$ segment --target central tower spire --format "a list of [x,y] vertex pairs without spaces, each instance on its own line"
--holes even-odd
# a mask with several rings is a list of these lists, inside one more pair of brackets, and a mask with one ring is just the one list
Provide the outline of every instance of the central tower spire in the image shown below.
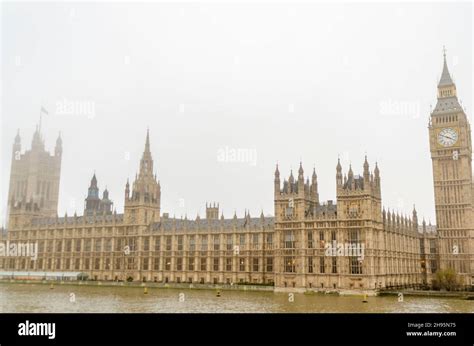
[[140,164],[140,170],[139,175],[140,177],[151,176],[153,175],[153,160],[151,154],[150,148],[149,129],[147,129],[147,131],[145,147]]
[[133,186],[131,196],[129,194],[129,186],[127,181],[125,192],[125,208],[126,220],[131,223],[136,222],[146,224],[153,222],[158,222],[160,219],[160,212],[161,190],[160,185],[153,173],[153,160],[150,149],[149,129],[147,132],[144,151],[140,162],[139,173],[136,177]]
[[147,128],[146,142],[145,147],[145,152],[150,152],[150,148],[149,133],[149,128]]

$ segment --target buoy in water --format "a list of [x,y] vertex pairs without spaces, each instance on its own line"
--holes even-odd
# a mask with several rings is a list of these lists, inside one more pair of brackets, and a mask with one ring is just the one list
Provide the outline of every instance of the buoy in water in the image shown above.
[[221,292],[219,291],[217,291],[216,296],[216,297],[220,297],[221,296]]
[[148,294],[148,292],[147,287],[144,287],[144,294]]
[[361,302],[365,303],[368,303],[367,294],[364,294],[363,301]]

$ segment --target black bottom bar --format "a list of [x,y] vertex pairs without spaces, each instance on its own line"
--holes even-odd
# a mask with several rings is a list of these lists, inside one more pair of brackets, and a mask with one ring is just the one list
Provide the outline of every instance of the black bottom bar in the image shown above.
[[[474,342],[474,314],[0,314],[0,345],[27,344],[81,345],[88,344],[126,344],[130,345],[151,344],[183,344],[192,345],[199,344],[212,345],[239,344],[334,345],[467,345],[472,346]],[[34,323],[55,323],[54,333],[44,325]],[[41,333],[47,335],[18,335]]]

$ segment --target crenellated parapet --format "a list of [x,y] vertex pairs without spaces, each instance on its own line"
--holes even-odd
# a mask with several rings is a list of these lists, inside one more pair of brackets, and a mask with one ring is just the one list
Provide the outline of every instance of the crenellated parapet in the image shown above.
[[243,217],[238,217],[236,216],[231,218],[207,219],[202,219],[197,217],[193,220],[188,219],[187,217],[183,218],[161,218],[160,222],[155,223],[150,226],[153,232],[175,233],[218,233],[222,232],[227,233],[235,232],[268,231],[273,231],[274,227],[274,217],[264,217],[263,214],[259,217],[250,217],[249,212]]

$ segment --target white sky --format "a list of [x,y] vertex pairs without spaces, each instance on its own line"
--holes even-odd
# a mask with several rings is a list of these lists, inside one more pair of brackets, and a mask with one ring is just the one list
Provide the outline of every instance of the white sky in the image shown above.
[[[472,40],[472,3],[378,4],[374,3],[316,4],[284,2],[279,4],[155,3],[124,3],[54,4],[2,3],[1,30],[2,87],[1,108],[1,208],[0,225],[4,223],[12,144],[18,127],[21,132],[23,149],[29,147],[42,103],[51,115],[42,120],[47,149],[53,149],[58,132],[62,133],[64,148],[61,178],[59,213],[82,214],[83,202],[94,169],[102,192],[107,185],[118,212],[122,212],[125,181],[134,177],[144,146],[146,127],[150,128],[152,153],[162,188],[162,211],[195,218],[197,211],[203,217],[206,201],[219,201],[225,217],[231,217],[235,209],[240,217],[247,208],[252,215],[273,214],[273,173],[278,160],[283,178],[302,161],[307,176],[316,165],[321,200],[335,199],[335,168],[339,154],[345,173],[351,161],[355,174],[361,173],[365,152],[373,169],[377,160],[381,171],[383,205],[409,214],[415,202],[420,216],[435,221],[432,176],[427,127],[430,105],[436,104],[436,85],[442,69],[442,46],[446,45],[450,70],[456,82],[459,96],[472,123]],[[256,151],[256,162],[219,162],[218,151],[225,148]],[[76,107],[75,115],[59,114],[60,106],[70,102],[93,109],[93,114]]]

